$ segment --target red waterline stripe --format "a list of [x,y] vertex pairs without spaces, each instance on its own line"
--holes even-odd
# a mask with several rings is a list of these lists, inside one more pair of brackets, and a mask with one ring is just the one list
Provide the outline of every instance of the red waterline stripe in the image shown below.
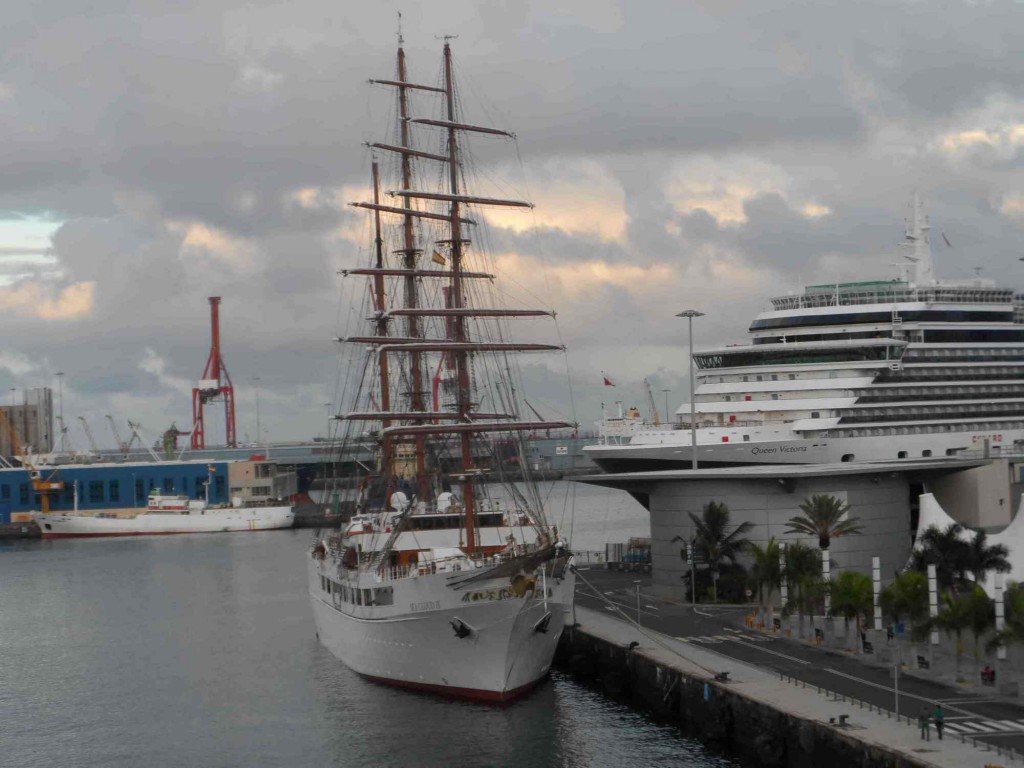
[[433,693],[444,697],[494,703],[509,703],[525,694],[543,680],[543,676],[537,680],[515,689],[507,691],[496,691],[430,684],[384,678],[371,675],[361,675],[366,679],[376,683],[404,689]]

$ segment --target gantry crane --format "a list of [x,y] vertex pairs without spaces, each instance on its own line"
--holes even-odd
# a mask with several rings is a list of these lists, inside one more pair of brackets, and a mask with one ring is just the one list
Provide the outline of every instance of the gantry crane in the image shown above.
[[222,399],[225,405],[226,431],[226,446],[236,447],[236,428],[234,390],[231,380],[222,358],[220,348],[219,311],[220,297],[209,297],[211,312],[211,348],[202,377],[197,386],[192,391],[193,417],[193,426],[191,441],[191,449],[205,449],[205,434],[204,405]]
[[81,423],[93,456],[99,456],[100,452],[87,421],[84,416],[79,416],[78,418]]

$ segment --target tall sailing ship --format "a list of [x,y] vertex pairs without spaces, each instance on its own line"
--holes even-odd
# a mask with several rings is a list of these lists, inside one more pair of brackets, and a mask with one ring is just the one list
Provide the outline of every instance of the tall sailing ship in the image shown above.
[[[439,85],[410,83],[400,39],[395,79],[370,81],[396,92],[398,125],[391,143],[370,143],[373,154],[387,159],[397,178],[393,205],[383,203],[378,161],[372,163],[371,200],[351,204],[368,212],[373,227],[369,266],[344,270],[343,276],[361,279],[367,332],[338,339],[352,353],[342,412],[337,415],[339,450],[351,442],[373,439],[379,457],[374,466],[364,465],[355,490],[355,513],[344,529],[318,533],[309,562],[309,588],[320,641],[355,672],[377,681],[471,699],[507,701],[523,693],[546,675],[573,601],[574,582],[569,549],[548,518],[524,457],[523,435],[535,431],[575,427],[569,421],[524,420],[514,360],[522,353],[561,351],[560,345],[512,342],[508,327],[525,318],[554,317],[549,310],[505,308],[495,299],[493,268],[466,235],[478,223],[472,216],[485,206],[530,207],[527,202],[475,196],[466,189],[466,138],[472,134],[511,138],[508,132],[465,122],[456,92],[450,44],[446,41]],[[427,95],[439,96],[440,110],[431,117],[414,116],[410,104]]]

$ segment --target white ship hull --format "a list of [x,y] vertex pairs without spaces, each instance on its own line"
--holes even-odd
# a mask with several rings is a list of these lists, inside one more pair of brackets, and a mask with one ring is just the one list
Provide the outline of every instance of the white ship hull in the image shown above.
[[[374,681],[458,697],[489,701],[508,701],[522,694],[548,674],[560,636],[572,606],[574,579],[568,567],[562,579],[547,579],[547,600],[542,595],[514,597],[509,594],[507,576],[456,590],[449,586],[450,572],[386,582],[394,588],[394,604],[386,607],[345,605],[336,590],[332,594],[325,591],[321,576],[330,578],[332,567],[313,560],[310,566],[310,590],[319,640],[350,669]],[[466,637],[459,637],[454,628],[461,624],[471,631]]]
[[[1016,441],[1024,441],[1024,430],[1002,430],[998,432],[935,432],[907,435],[823,438],[800,438],[764,441],[703,443],[698,440],[697,457],[699,467],[734,466],[753,464],[806,464],[890,460],[903,458],[942,457],[969,451],[982,451],[987,438],[990,451],[1010,450]],[[606,472],[650,471],[691,468],[692,452],[688,430],[666,431],[663,442],[587,446],[585,453]]]
[[290,528],[295,520],[292,506],[278,506],[207,509],[200,513],[182,514],[156,513],[142,513],[127,517],[56,513],[36,513],[34,517],[41,530],[43,539],[95,537],[112,537],[250,531]]

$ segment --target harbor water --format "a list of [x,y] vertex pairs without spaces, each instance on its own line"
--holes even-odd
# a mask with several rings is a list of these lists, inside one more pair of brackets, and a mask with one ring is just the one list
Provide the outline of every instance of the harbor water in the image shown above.
[[[318,643],[312,623],[305,572],[310,531],[289,531],[101,540],[21,541],[0,545],[0,765],[22,768],[62,766],[444,766],[723,766],[731,763],[678,734],[557,674],[522,700],[505,707],[485,706],[408,693],[369,683],[350,672]],[[647,535],[646,513],[625,494],[578,486],[573,530],[576,547],[596,549],[605,542]],[[564,482],[547,487],[552,494],[574,493]]]

